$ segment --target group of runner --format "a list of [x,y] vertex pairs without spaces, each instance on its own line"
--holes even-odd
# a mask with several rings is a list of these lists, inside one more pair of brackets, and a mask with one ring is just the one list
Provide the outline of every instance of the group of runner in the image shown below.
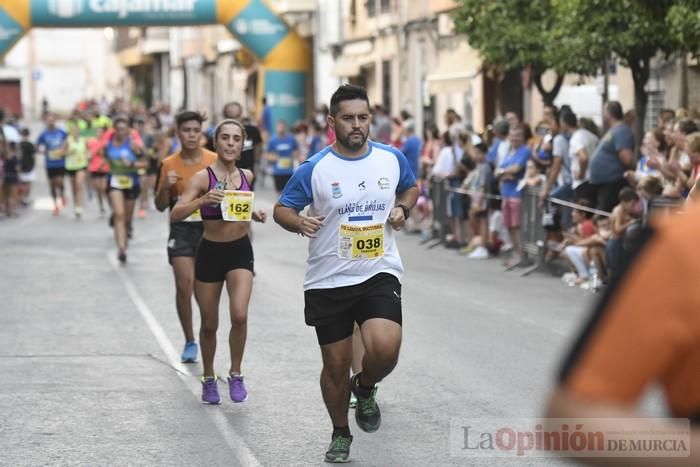
[[[328,123],[336,133],[335,142],[307,159],[292,172],[296,149],[282,122],[266,146],[279,171],[274,173],[279,199],[274,208],[274,220],[285,229],[309,239],[309,266],[304,283],[305,323],[315,328],[322,355],[321,390],[332,424],[331,442],[324,459],[329,462],[348,462],[352,437],[347,419],[351,396],[357,401],[355,416],[359,428],[370,433],[380,429],[381,415],[375,398],[378,384],[397,364],[401,340],[402,309],[400,280],[403,270],[393,232],[402,228],[419,194],[405,156],[399,150],[369,140],[371,113],[365,89],[345,84],[332,96]],[[81,189],[88,171],[96,194],[107,193],[119,262],[126,263],[132,221],[143,186],[143,171],[153,170],[152,160],[157,160],[154,199],[158,211],[170,210],[170,230],[166,249],[175,281],[175,302],[185,341],[180,360],[186,363],[197,363],[201,345],[203,404],[221,404],[215,363],[220,298],[225,285],[228,293],[231,325],[228,338],[231,361],[227,376],[230,400],[240,403],[249,398],[241,368],[247,334],[248,307],[254,281],[254,259],[250,222],[266,222],[269,213],[254,208],[255,166],[263,156],[263,138],[255,124],[243,117],[242,107],[236,102],[225,105],[220,123],[205,130],[206,117],[197,111],[183,111],[175,116],[174,127],[177,144],[169,144],[170,155],[161,159],[163,151],[154,151],[133,120],[116,114],[107,126],[96,128],[93,137],[84,137],[85,127],[69,119],[66,131],[57,127],[54,115],[46,116],[46,129],[38,138],[38,150],[45,153],[55,216],[65,207],[64,176],[70,177],[75,216],[82,217],[85,196]],[[197,340],[193,323],[192,296],[199,307],[201,323]],[[362,216],[352,207],[362,205]]]
[[[37,138],[36,150],[45,155],[45,163],[53,206],[53,215],[58,216],[67,205],[65,189],[65,177],[69,177],[75,218],[82,219],[85,200],[85,186],[97,198],[101,215],[106,212],[105,203],[111,208],[110,224],[113,228],[119,261],[126,262],[127,241],[131,234],[131,226],[137,200],[142,192],[141,186],[158,167],[158,154],[155,146],[143,144],[148,135],[131,127],[136,120],[123,115],[93,119],[90,123],[74,116],[66,121],[65,130],[57,126],[55,115],[50,113],[45,116],[46,127]],[[145,216],[142,205],[140,216]]]
[[[278,186],[281,195],[274,209],[274,218],[284,229],[309,238],[309,267],[304,284],[306,324],[315,327],[323,358],[321,389],[333,426],[331,442],[324,459],[330,462],[348,462],[352,437],[347,421],[351,393],[358,399],[355,415],[358,426],[369,433],[380,429],[381,415],[375,398],[376,384],[392,371],[397,362],[401,339],[401,277],[403,269],[392,231],[401,229],[419,194],[405,157],[397,150],[368,140],[371,117],[365,89],[348,85],[340,87],[332,98],[329,122],[337,133],[337,141],[300,165],[284,186]],[[250,121],[242,118],[241,106],[235,103],[225,105],[222,120],[208,134],[210,151],[199,144],[205,116],[190,110],[176,116],[176,129],[182,149],[163,160],[156,185],[155,200],[158,210],[170,209],[170,231],[167,248],[176,284],[176,305],[185,340],[182,362],[197,362],[198,350],[192,323],[191,297],[194,293],[201,317],[199,337],[202,359],[202,403],[221,404],[217,376],[214,366],[221,294],[225,284],[228,294],[231,325],[229,333],[230,365],[227,378],[231,401],[244,402],[248,396],[241,367],[247,333],[248,306],[253,287],[254,257],[250,236],[250,222],[266,222],[267,212],[254,209],[255,162],[262,153],[260,133]],[[353,338],[355,322],[359,325],[354,347],[362,340],[361,362],[353,361]],[[346,208],[349,203],[367,205],[363,216],[357,216]],[[351,366],[363,370],[351,375]]]

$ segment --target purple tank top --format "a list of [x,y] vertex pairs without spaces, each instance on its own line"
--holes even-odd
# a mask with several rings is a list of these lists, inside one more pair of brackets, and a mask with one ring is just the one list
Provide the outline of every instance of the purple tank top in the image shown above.
[[[204,204],[200,210],[202,219],[207,220],[221,220],[223,219],[220,205],[211,206],[213,205]],[[238,169],[242,180],[241,185],[236,191],[252,191],[249,183],[242,169]],[[207,167],[209,178],[209,190],[216,188],[216,187],[219,182],[211,167]]]

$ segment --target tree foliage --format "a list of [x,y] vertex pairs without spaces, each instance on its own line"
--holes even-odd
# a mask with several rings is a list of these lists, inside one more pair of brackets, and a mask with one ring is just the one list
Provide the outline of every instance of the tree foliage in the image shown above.
[[672,7],[680,3],[676,0],[588,0],[584,2],[577,0],[553,0],[557,27],[562,31],[570,31],[570,35],[562,38],[562,47],[573,60],[579,60],[583,56],[592,60],[591,66],[596,62],[601,63],[612,54],[619,58],[623,64],[631,70],[635,88],[635,107],[637,115],[637,133],[641,134],[646,113],[647,93],[645,88],[650,76],[651,61],[657,54],[670,55],[681,50],[682,45],[671,31],[667,20]]
[[669,30],[675,39],[681,44],[682,50],[693,54],[700,57],[700,0],[684,0],[678,2],[670,8],[667,20]]
[[[479,50],[486,65],[498,69],[507,70],[531,67],[535,78],[549,69],[556,71],[559,76],[568,73],[591,75],[596,74],[608,58],[614,55],[626,66],[631,69],[635,85],[635,103],[640,125],[644,117],[647,97],[645,87],[650,75],[651,59],[660,54],[668,56],[682,51],[700,52],[700,0],[501,0],[495,1],[473,0],[461,0],[455,15],[456,30],[465,34],[471,46]],[[555,96],[543,94],[545,101],[552,101]]]
[[472,0],[460,0],[460,6],[455,13],[455,25],[458,32],[466,34],[467,40],[473,48],[479,50],[485,66],[500,71],[516,70],[528,67],[532,70],[536,85],[541,86],[541,76],[547,70],[553,67],[560,77],[552,90],[539,89],[545,100],[553,100],[561,84],[565,70],[553,65],[553,49],[551,39],[551,33],[554,27],[555,18],[551,13],[552,0],[504,0],[494,1]]

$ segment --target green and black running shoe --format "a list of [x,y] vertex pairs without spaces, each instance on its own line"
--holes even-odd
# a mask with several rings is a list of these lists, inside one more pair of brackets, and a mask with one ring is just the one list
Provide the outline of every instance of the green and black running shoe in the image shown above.
[[331,463],[345,463],[350,462],[349,456],[350,448],[353,438],[352,436],[337,435],[333,437],[328,450],[325,455],[325,461]]
[[362,389],[358,387],[358,375],[353,376],[351,383],[351,390],[357,400],[355,411],[355,419],[358,426],[364,431],[370,433],[376,432],[380,428],[381,422],[381,413],[375,399],[377,389],[376,384],[365,398],[361,393]]

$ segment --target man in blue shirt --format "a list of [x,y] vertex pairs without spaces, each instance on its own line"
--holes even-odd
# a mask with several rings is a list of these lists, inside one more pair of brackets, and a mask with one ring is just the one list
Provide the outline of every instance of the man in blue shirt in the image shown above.
[[523,179],[527,162],[531,156],[531,152],[524,139],[524,130],[521,124],[511,128],[508,137],[510,149],[494,173],[495,177],[499,180],[502,199],[502,212],[505,226],[508,230],[513,248],[513,255],[508,265],[511,266],[517,264],[521,261],[520,252],[520,214],[522,193],[517,189],[519,182]]
[[297,141],[292,135],[287,133],[287,124],[283,119],[277,122],[277,135],[271,138],[267,145],[268,159],[274,163],[273,170],[273,175],[277,192],[281,193],[294,171],[294,161],[298,159],[299,155],[299,150]]
[[49,181],[51,194],[54,202],[54,215],[58,215],[60,211],[58,200],[59,194],[62,201],[62,206],[65,207],[64,183],[65,167],[65,159],[62,149],[64,141],[67,139],[67,132],[55,126],[55,115],[49,113],[46,117],[46,123],[47,127],[40,135],[37,142],[38,151],[44,154],[45,158],[45,164]]
[[618,196],[621,189],[627,185],[624,175],[626,170],[635,170],[635,138],[632,130],[623,120],[624,115],[621,104],[616,101],[610,101],[606,106],[604,118],[610,129],[600,142],[592,157],[590,165],[590,183],[595,187],[597,195],[597,209],[610,212],[618,203]]
[[408,160],[409,166],[413,173],[414,178],[418,178],[419,172],[419,162],[422,143],[420,137],[415,134],[415,128],[412,121],[409,121],[404,124],[405,140],[401,149],[401,150]]

